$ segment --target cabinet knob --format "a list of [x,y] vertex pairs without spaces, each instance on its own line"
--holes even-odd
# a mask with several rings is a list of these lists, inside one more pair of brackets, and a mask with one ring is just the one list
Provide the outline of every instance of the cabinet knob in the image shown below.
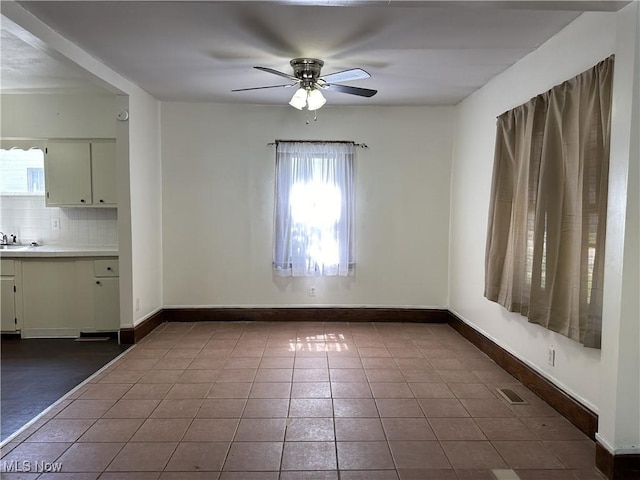
[[86,203],[85,200],[86,199],[81,199],[80,202],[82,203]]
[[99,203],[104,203],[104,201],[105,200],[101,199],[100,198]]
[[113,269],[111,267],[107,267],[107,270],[110,271]]
[[100,285],[102,283],[100,281],[96,281],[96,285]]

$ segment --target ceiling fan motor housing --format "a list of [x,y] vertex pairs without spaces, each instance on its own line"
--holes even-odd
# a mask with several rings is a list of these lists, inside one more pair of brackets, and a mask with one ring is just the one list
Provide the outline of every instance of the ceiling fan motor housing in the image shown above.
[[295,77],[301,80],[301,87],[309,89],[313,87],[320,75],[321,69],[324,64],[323,60],[308,58],[295,58],[290,61],[290,65],[292,66]]

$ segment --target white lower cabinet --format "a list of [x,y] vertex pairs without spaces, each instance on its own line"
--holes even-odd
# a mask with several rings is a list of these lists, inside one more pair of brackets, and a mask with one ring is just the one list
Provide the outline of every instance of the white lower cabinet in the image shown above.
[[20,264],[12,259],[0,259],[0,329],[2,333],[17,333],[20,329],[21,291],[17,290],[20,276]]
[[[114,332],[119,330],[119,284],[117,274],[118,258],[105,258],[97,259],[80,257],[60,259],[44,258],[22,260],[22,275],[24,308],[22,334],[22,338],[47,337],[78,337],[81,333],[102,332]],[[110,265],[109,275],[102,277],[96,275],[96,265],[105,265]]]
[[120,324],[118,263],[118,259],[102,259],[94,261],[93,314],[93,323],[94,331],[99,332],[105,331],[109,332],[119,330]]

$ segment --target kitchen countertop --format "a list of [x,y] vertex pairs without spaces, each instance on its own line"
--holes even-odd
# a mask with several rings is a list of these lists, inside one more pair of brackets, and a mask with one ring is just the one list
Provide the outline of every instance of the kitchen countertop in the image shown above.
[[0,258],[11,258],[58,257],[113,257],[119,255],[118,246],[70,246],[48,245],[41,245],[36,247],[26,246],[20,246],[0,250]]

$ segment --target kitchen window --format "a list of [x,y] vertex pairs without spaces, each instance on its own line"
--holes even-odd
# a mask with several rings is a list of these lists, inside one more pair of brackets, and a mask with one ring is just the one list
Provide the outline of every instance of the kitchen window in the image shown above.
[[38,148],[33,148],[25,150],[17,148],[10,149],[0,149],[0,195],[26,195],[43,196],[45,191],[44,178],[44,153],[42,149]]
[[355,146],[352,142],[289,142],[279,141],[276,145],[275,233],[273,259],[274,274],[278,276],[346,276],[353,272],[354,265],[353,232],[354,198],[353,177]]

